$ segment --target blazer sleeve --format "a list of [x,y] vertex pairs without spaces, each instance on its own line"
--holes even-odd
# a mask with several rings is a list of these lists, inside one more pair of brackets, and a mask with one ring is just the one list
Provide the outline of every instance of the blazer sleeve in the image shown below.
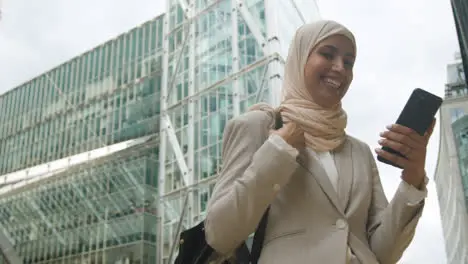
[[392,264],[397,263],[413,239],[416,227],[423,210],[424,205],[424,201],[416,205],[412,205],[408,199],[407,193],[405,193],[404,182],[402,181],[393,198],[389,204],[384,193],[376,163],[370,151],[369,152],[371,162],[372,178],[372,197],[368,220],[368,239],[371,249],[374,253],[381,264]]
[[222,154],[223,166],[207,207],[207,215],[205,221],[205,233],[207,243],[216,251],[221,254],[228,254],[233,251],[254,232],[268,206],[274,199],[280,188],[286,184],[298,165],[290,153],[277,147],[269,140],[264,141],[268,135],[269,128],[265,128],[265,119],[258,122],[257,118],[247,118],[239,117],[227,122],[223,139],[223,149]]

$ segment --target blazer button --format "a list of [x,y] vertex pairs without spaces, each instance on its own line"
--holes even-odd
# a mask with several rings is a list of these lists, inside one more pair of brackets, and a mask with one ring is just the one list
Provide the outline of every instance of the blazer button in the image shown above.
[[277,192],[280,191],[280,187],[281,188],[279,184],[274,184],[273,189],[276,193]]
[[336,222],[336,225],[338,229],[343,229],[347,227],[347,225],[346,221],[342,219],[338,219]]

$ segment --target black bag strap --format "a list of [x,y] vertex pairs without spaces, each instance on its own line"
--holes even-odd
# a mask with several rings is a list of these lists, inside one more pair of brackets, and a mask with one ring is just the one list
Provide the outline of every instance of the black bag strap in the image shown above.
[[[252,247],[250,255],[250,258],[251,264],[257,264],[263,247],[268,219],[269,209],[270,211],[270,206],[269,206],[262,217],[260,222],[256,230],[254,235]],[[279,112],[275,112],[275,125],[274,129],[276,130],[280,129],[283,125],[283,121],[280,113]]]
[[269,206],[266,211],[262,217],[254,235],[252,247],[250,255],[250,258],[251,264],[257,264],[263,247],[266,230],[266,228],[268,220],[268,215],[270,208]]

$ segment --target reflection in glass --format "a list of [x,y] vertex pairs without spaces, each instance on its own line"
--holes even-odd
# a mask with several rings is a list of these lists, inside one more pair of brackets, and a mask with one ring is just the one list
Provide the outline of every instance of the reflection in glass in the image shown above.
[[468,212],[468,116],[464,116],[457,119],[452,125],[452,129],[455,140],[457,150],[460,173],[461,178],[465,197],[465,205]]

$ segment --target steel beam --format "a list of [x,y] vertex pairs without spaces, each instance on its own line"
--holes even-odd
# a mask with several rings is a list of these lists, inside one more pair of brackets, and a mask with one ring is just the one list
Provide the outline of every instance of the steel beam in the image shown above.
[[[239,14],[236,1],[231,1],[232,6],[231,23],[231,32],[232,36],[231,38],[232,44],[231,42],[232,52],[232,69],[233,73],[238,73],[240,68],[239,59],[240,61],[239,52],[239,30],[238,28]],[[239,80],[237,76],[233,81],[233,112],[234,116],[238,116],[240,113],[240,103],[239,84]]]
[[[187,29],[183,28],[183,36],[185,36],[185,38],[183,42],[183,45],[179,48],[180,50],[178,55],[177,56],[176,66],[174,67],[174,71],[170,81],[167,85],[168,88],[167,93],[166,101],[169,102],[169,100],[172,94],[172,88],[173,90],[175,86],[174,84],[177,77],[177,72],[179,71],[182,59],[184,55],[184,51],[186,46],[187,46],[189,38],[186,36],[190,33],[187,31],[191,28],[187,26]],[[169,108],[168,104],[167,106],[166,104],[166,109]],[[185,23],[184,26],[186,26]]]
[[181,148],[176,135],[170,119],[168,115],[166,114],[162,114],[161,117],[161,125],[162,129],[164,129],[167,137],[176,157],[176,160],[183,177],[184,183],[185,186],[189,186],[191,183],[189,177],[189,170],[187,165],[185,161],[184,155],[181,150]]
[[[186,18],[187,18],[191,17],[188,15],[190,14],[192,9],[185,0],[177,0],[178,3],[183,10],[184,12],[184,16],[185,14]],[[166,14],[168,14],[167,12]]]
[[49,228],[53,230],[53,232],[57,237],[59,241],[62,245],[65,245],[65,241],[63,237],[59,234],[55,227],[52,226],[50,222],[33,200],[29,197],[27,197],[27,199],[31,206],[39,215],[42,220]]
[[[307,22],[301,10],[299,9],[297,4],[295,0],[288,0],[292,3],[291,4],[294,8],[298,14],[302,22],[305,23]],[[268,0],[266,1],[270,1],[272,0]]]
[[[266,27],[267,37],[269,42],[267,48],[267,54],[281,54],[281,49],[279,41],[279,34],[278,29],[281,27],[278,24],[278,16],[279,16],[277,7],[274,5],[273,0],[265,0]],[[271,106],[279,106],[282,99],[282,76],[283,74],[281,61],[279,59],[275,59],[268,65],[267,84],[270,88],[269,93],[269,98]]]
[[260,27],[258,26],[243,0],[234,0],[232,1],[236,1],[237,5],[236,9],[240,12],[241,15],[258,44],[262,49],[265,57],[268,53],[267,44],[268,44],[260,29]]
[[13,264],[17,264],[15,263],[22,264],[23,262],[22,257],[15,251],[14,247],[15,241],[11,237],[7,230],[8,230],[4,225],[0,224],[0,250],[4,257],[5,258],[7,259],[8,263]]
[[259,102],[263,100],[262,95],[263,97],[264,87],[269,84],[268,83],[269,79],[268,80],[267,75],[269,71],[269,66],[271,62],[266,65],[262,75],[261,82],[260,86],[258,87],[256,96],[255,101],[255,102]]
[[[80,189],[76,187],[76,185],[72,182],[70,182],[70,183],[75,191],[76,191],[82,200],[84,200],[85,203],[94,215],[98,218],[100,222],[103,222],[103,220],[97,211],[94,207],[85,196]],[[111,231],[118,242],[120,245],[121,241],[120,239],[117,235],[115,231],[111,229]],[[106,220],[105,222],[105,226],[108,227],[108,224]]]
[[23,263],[23,259],[17,253],[14,248],[13,244],[9,241],[8,237],[8,233],[7,233],[5,228],[1,225],[0,226],[1,229],[0,234],[0,248],[1,252],[6,259],[8,264],[21,264]]
[[176,243],[180,234],[184,216],[188,206],[190,203],[189,199],[190,195],[190,192],[188,192],[185,197],[180,219],[179,220],[176,230],[176,232],[174,240],[175,241],[171,246],[169,255],[167,263],[173,263],[173,259],[174,253],[176,247]]

